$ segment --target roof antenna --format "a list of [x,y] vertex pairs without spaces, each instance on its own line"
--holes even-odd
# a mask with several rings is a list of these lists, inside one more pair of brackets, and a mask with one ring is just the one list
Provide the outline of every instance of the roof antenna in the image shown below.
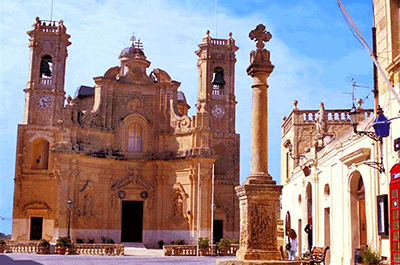
[[51,0],[51,12],[50,21],[52,21],[53,7],[53,0]]
[[218,0],[215,0],[215,38],[217,38],[217,18],[218,4]]
[[344,92],[344,94],[351,94],[352,96],[352,106],[356,106],[354,105],[355,99],[355,88],[358,87],[368,88],[367,86],[363,86],[357,85],[357,81],[354,80],[356,79],[352,78],[352,91],[353,92],[349,93]]

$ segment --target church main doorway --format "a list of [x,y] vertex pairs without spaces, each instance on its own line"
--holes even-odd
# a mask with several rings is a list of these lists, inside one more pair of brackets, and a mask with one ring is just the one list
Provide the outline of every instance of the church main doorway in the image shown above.
[[219,242],[223,237],[223,220],[214,220],[214,240],[215,242]]
[[121,238],[121,242],[142,242],[143,226],[143,201],[122,201],[122,221]]
[[30,232],[30,240],[38,240],[42,239],[43,217],[31,217]]

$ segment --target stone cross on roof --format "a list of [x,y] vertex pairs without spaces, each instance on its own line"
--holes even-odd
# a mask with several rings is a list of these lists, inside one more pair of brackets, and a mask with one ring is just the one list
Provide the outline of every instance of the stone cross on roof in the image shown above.
[[258,24],[255,29],[250,31],[249,36],[251,40],[253,40],[257,41],[256,47],[260,50],[264,48],[264,42],[268,42],[272,37],[271,33],[268,31],[266,31],[266,27],[262,24]]
[[143,50],[143,43],[139,40],[141,39],[136,39],[135,35],[134,34],[133,32],[131,39],[130,37],[130,41],[132,42],[132,47],[142,50]]
[[132,42],[133,46],[136,40],[136,36],[135,38],[134,34],[133,32],[131,39],[130,37],[130,41]]

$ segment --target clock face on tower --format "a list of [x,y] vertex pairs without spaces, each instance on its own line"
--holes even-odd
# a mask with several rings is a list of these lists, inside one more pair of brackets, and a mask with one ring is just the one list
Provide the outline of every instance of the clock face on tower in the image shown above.
[[37,104],[38,108],[43,109],[48,108],[51,104],[51,97],[49,95],[41,94],[42,95],[38,95],[37,100]]
[[212,108],[212,113],[215,117],[220,118],[224,116],[225,112],[224,108],[220,105],[214,105]]

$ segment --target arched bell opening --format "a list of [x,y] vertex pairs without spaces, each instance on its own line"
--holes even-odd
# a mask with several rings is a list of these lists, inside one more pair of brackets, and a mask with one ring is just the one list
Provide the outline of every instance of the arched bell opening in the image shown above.
[[48,55],[46,55],[41,58],[40,69],[40,78],[51,78],[52,76],[53,66],[52,57]]
[[35,140],[32,144],[31,168],[34,169],[39,169],[44,170],[48,169],[49,151],[49,143],[46,139],[40,138]]
[[213,85],[213,89],[212,94],[215,95],[224,95],[224,87],[225,83],[224,76],[224,72],[223,68],[219,67],[216,67],[214,70],[212,83]]

